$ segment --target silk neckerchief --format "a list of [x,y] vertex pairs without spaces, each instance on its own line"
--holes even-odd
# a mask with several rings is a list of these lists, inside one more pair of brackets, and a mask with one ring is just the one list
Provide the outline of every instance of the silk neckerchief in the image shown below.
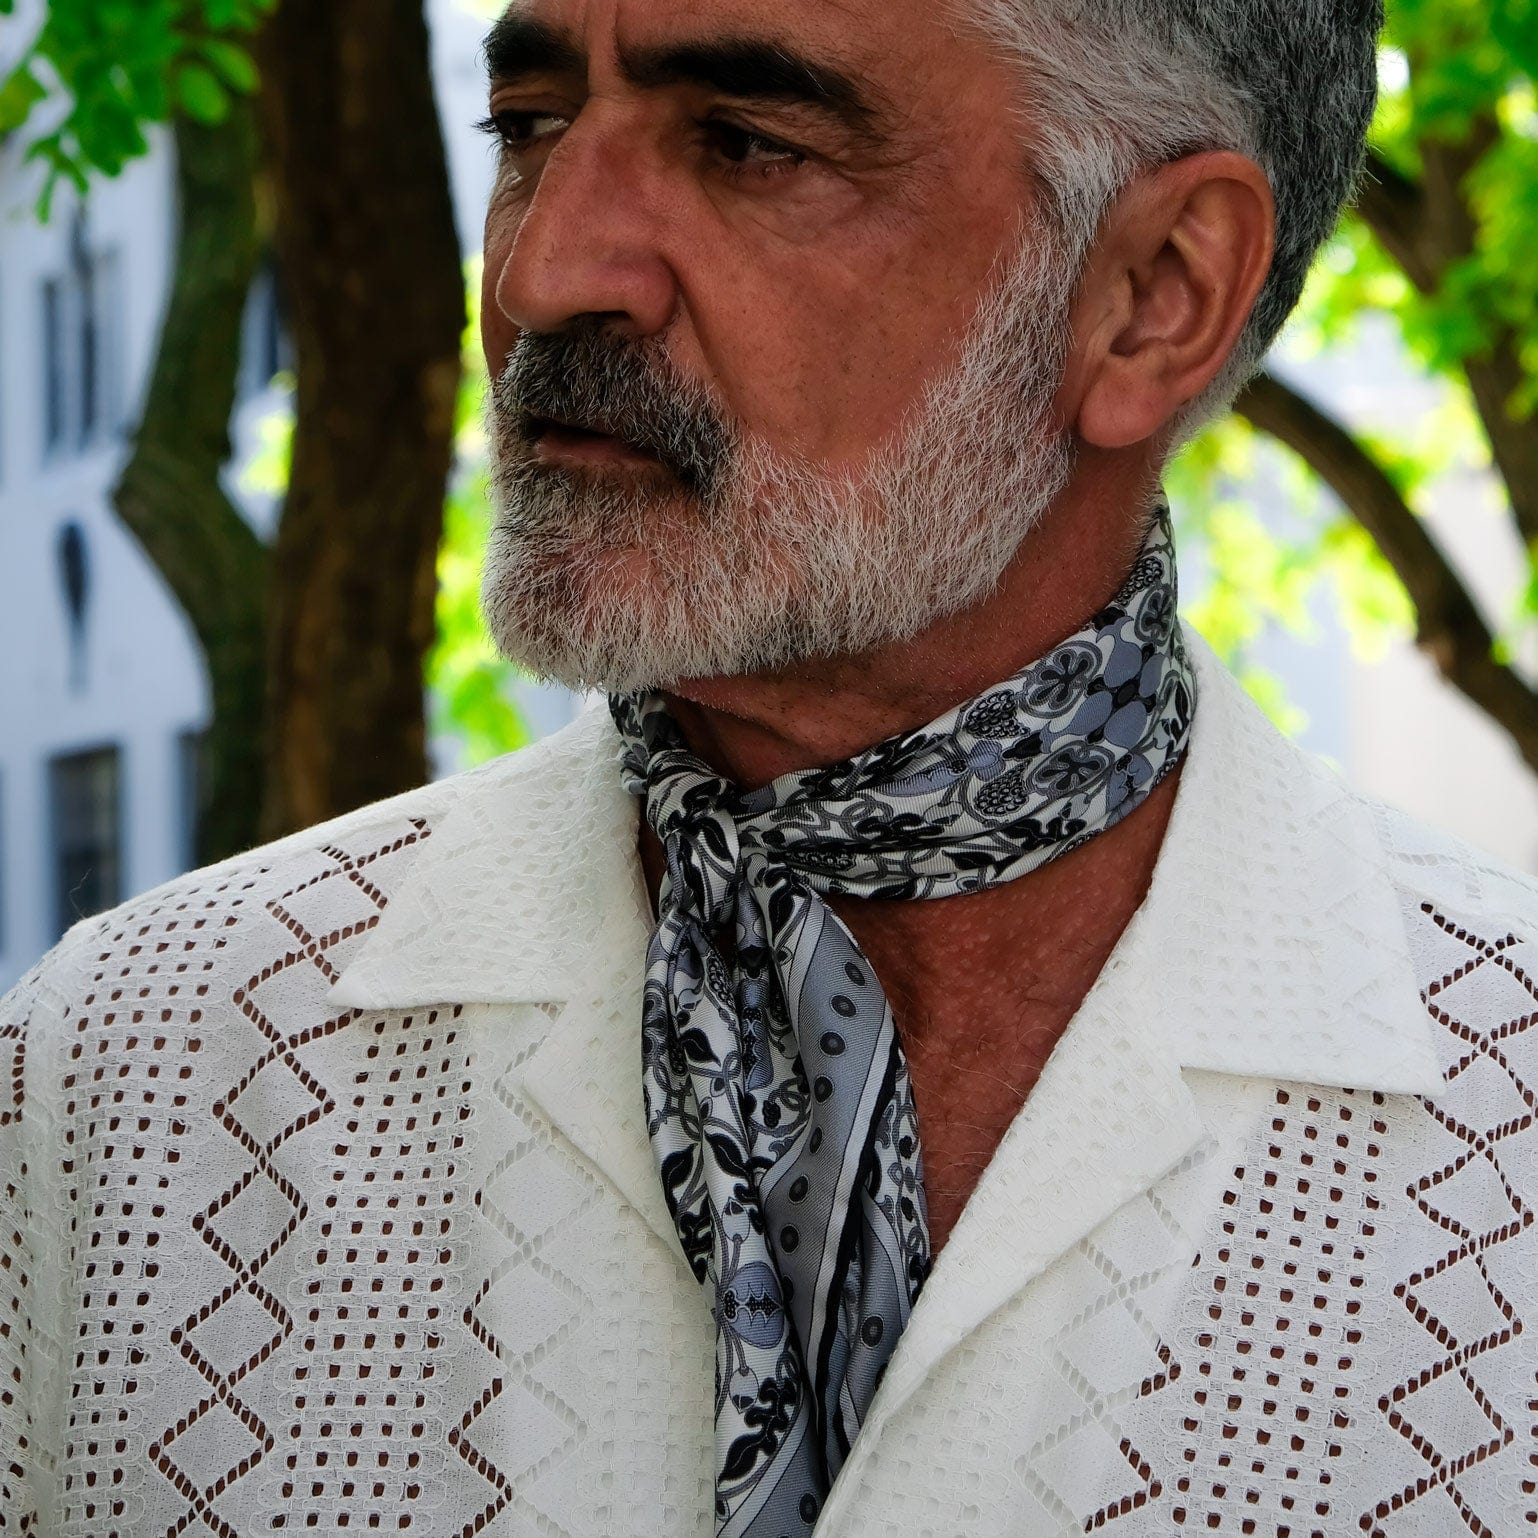
[[1124,589],[1080,631],[1010,679],[923,729],[904,733],[831,767],[790,774],[757,791],[743,793],[691,753],[659,693],[613,697],[610,706],[625,743],[623,772],[667,854],[658,925],[648,948],[643,1017],[645,1106],[664,1189],[688,1261],[709,1295],[716,1325],[716,1521],[723,1538],[785,1538],[808,1533],[861,1425],[931,1265],[919,1133],[909,1075],[890,1007],[864,954],[823,898],[937,899],[994,888],[1062,856],[1127,817],[1178,763],[1188,740],[1196,689],[1176,618],[1176,577],[1168,508],[1161,503]]

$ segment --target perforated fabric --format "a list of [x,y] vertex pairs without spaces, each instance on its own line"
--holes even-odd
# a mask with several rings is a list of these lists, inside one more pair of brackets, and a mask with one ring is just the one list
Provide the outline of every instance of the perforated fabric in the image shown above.
[[[0,1009],[0,1533],[117,1535],[399,1532],[439,1535],[696,1535],[711,1531],[713,1329],[657,1188],[640,1101],[638,996],[648,922],[608,723],[593,715],[538,749],[182,880],[77,929]],[[1204,703],[1154,886],[977,1189],[936,1267],[816,1531],[854,1535],[1257,1534],[1514,1535],[1538,1528],[1538,1129],[1538,888],[1455,844],[1358,798],[1276,736],[1193,636]]]

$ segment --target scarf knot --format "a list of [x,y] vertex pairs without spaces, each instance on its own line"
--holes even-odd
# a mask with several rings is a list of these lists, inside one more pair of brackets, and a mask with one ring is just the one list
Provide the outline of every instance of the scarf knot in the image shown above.
[[736,789],[681,745],[675,745],[635,768],[646,784],[645,813],[665,852],[667,883],[662,904],[713,932],[727,926],[734,916],[743,859],[742,838],[735,810]]

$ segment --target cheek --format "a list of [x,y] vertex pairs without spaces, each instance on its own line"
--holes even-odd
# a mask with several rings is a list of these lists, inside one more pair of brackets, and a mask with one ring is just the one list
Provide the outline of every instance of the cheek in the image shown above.
[[716,303],[695,306],[696,328],[708,370],[719,379],[732,405],[748,425],[778,447],[804,453],[831,466],[857,463],[900,425],[932,373],[952,360],[966,316],[967,275],[932,272],[910,243],[827,242],[814,250],[757,251],[730,272],[720,270]]
[[491,253],[488,247],[481,285],[479,323],[482,348],[489,376],[495,379],[500,373],[512,344],[511,328],[497,305],[495,292],[496,278]]
[[706,266],[678,248],[699,300],[690,306],[708,369],[718,374],[744,418],[780,445],[799,448],[831,465],[858,463],[903,424],[930,381],[954,364],[977,306],[1017,244],[1031,193],[1012,134],[999,128],[988,142],[900,164],[872,179],[818,192],[785,220],[767,205],[750,218],[707,220],[703,243],[715,259]]
[[488,208],[483,229],[483,263],[481,280],[479,325],[482,347],[490,375],[493,379],[499,375],[517,336],[517,328],[504,311],[498,299],[499,282],[517,231],[518,210],[513,207],[509,198],[499,188],[494,193]]

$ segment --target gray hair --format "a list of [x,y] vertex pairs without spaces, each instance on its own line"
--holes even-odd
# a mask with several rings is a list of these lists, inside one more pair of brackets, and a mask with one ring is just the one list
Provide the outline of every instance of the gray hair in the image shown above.
[[1383,0],[963,0],[963,8],[1025,73],[1025,107],[1034,165],[1071,250],[1087,255],[1109,202],[1137,172],[1204,150],[1227,149],[1245,154],[1266,171],[1277,205],[1276,249],[1268,280],[1227,365],[1204,393],[1184,407],[1175,425],[1176,443],[1225,410],[1258,367],[1300,297],[1313,257],[1334,228],[1360,174],[1377,94],[1376,45],[1383,18]]

